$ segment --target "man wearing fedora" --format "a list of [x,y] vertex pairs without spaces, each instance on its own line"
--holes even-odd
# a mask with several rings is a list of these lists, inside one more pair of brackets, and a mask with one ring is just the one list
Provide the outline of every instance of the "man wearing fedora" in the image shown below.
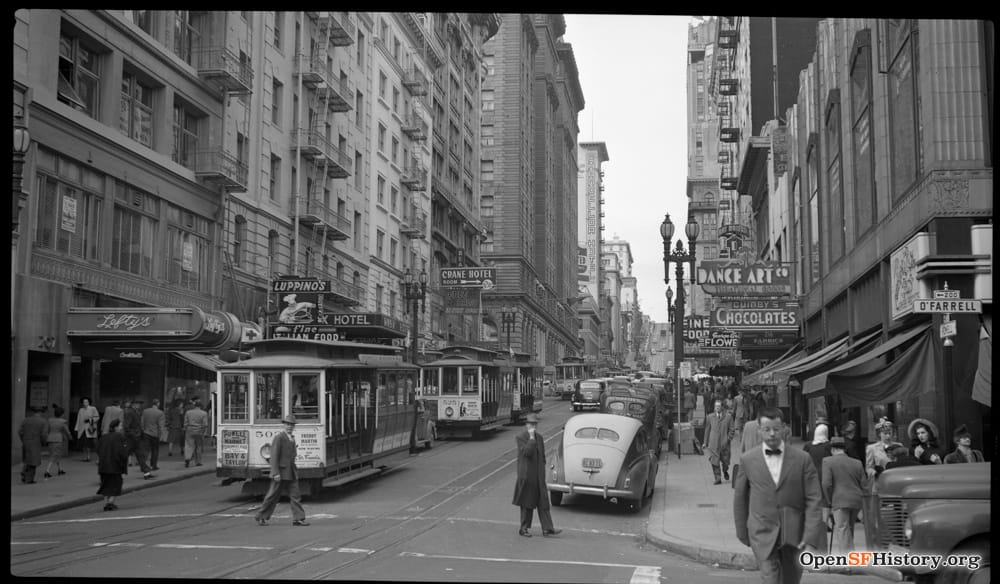
[[965,463],[976,463],[985,462],[982,452],[971,448],[972,440],[972,434],[968,430],[966,425],[962,424],[953,432],[953,440],[955,444],[955,450],[944,457],[944,464]]
[[844,437],[837,436],[830,439],[830,447],[831,455],[822,459],[821,484],[831,508],[831,513],[833,520],[833,536],[831,553],[846,553],[854,550],[854,529],[858,514],[862,506],[862,498],[865,481],[865,469],[860,461],[846,454],[846,441]]
[[297,449],[293,434],[296,422],[294,415],[289,414],[282,421],[284,426],[282,431],[277,433],[272,440],[270,451],[270,471],[272,482],[262,504],[255,517],[256,522],[262,526],[266,525],[272,514],[283,492],[287,490],[293,517],[292,526],[308,526],[302,504],[295,463]]
[[531,537],[530,530],[534,510],[537,506],[543,536],[547,537],[559,534],[561,530],[555,529],[552,521],[545,478],[545,453],[544,438],[536,431],[538,420],[536,413],[528,413],[525,419],[525,429],[516,436],[517,452],[517,479],[512,503],[521,507],[519,536]]

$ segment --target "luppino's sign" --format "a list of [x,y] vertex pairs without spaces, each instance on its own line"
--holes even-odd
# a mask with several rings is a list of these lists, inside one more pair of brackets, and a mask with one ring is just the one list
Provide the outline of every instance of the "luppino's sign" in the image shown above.
[[746,264],[732,260],[705,260],[700,262],[697,272],[697,282],[707,294],[718,296],[776,296],[791,295],[792,288],[790,264],[771,262],[761,262]]
[[711,312],[711,325],[737,331],[754,330],[797,330],[799,325],[798,314],[798,303],[793,301],[747,301],[725,303]]

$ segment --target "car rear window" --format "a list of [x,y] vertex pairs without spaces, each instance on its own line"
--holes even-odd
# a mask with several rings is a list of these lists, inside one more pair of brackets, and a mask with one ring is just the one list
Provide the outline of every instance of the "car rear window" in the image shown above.
[[645,405],[640,403],[630,403],[628,409],[630,414],[642,414],[645,409]]
[[581,389],[600,389],[600,385],[598,383],[590,382],[583,382],[579,385]]
[[577,430],[574,435],[576,438],[585,439],[591,439],[606,440],[616,442],[620,439],[620,435],[616,432],[607,428],[585,427]]
[[608,409],[614,412],[625,412],[625,406],[624,402],[618,401],[610,401],[606,404]]

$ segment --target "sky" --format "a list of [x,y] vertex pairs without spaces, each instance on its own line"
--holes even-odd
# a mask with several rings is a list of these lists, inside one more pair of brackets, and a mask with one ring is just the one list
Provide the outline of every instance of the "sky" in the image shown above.
[[[632,274],[635,278],[640,309],[655,322],[667,322],[663,259],[663,245],[658,228],[668,212],[675,226],[675,242],[687,219],[686,62],[688,24],[693,21],[692,16],[604,14],[566,14],[566,31],[562,39],[572,45],[586,107],[578,115],[579,142],[605,142],[609,160],[603,164],[605,192],[605,240],[616,238],[629,242],[633,258]],[[677,290],[671,265],[671,288]]]

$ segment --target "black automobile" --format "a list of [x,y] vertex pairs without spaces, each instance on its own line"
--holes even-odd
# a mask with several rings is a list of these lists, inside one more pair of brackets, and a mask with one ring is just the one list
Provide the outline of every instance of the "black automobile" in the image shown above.
[[586,409],[590,409],[599,410],[608,386],[608,380],[604,378],[594,378],[581,381],[573,392],[572,403],[574,411],[582,411]]

